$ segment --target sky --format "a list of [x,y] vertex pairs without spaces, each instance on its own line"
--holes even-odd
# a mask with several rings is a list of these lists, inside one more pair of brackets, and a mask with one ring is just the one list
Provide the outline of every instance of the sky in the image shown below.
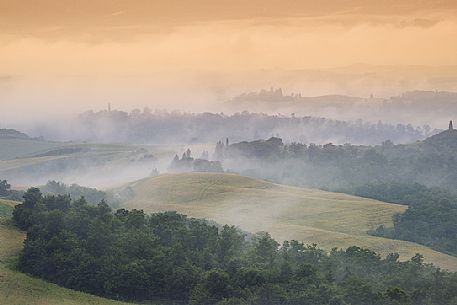
[[[274,86],[308,95],[337,94],[365,95],[374,91],[376,95],[386,96],[416,89],[457,90],[457,4],[456,0],[362,0],[315,1],[303,0],[262,1],[256,0],[186,0],[34,0],[14,1],[0,0],[0,106],[14,115],[37,116],[41,113],[70,113],[90,108],[101,109],[111,102],[116,108],[128,110],[135,107],[168,108],[191,110],[217,110],[217,103],[238,93]],[[0,122],[15,118],[2,112]]]

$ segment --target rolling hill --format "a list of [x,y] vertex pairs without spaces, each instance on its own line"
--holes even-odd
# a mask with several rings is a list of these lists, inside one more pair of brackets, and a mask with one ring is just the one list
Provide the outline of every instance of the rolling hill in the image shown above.
[[14,270],[13,265],[22,246],[22,242],[25,237],[24,233],[20,231],[11,224],[10,217],[15,202],[0,199],[0,304],[5,305],[21,305],[25,304],[44,305],[84,305],[88,304],[95,305],[126,305],[129,303],[118,302],[63,288],[40,279],[34,278]]
[[[67,143],[40,141],[27,139],[0,139],[0,177],[18,185],[35,185],[45,183],[49,180],[62,180],[71,183],[109,184],[129,181],[146,176],[152,171],[156,158],[149,148],[131,145],[101,144]],[[99,175],[108,170],[114,174],[110,175]]]
[[231,174],[197,173],[187,173],[183,174],[168,174],[137,181],[115,191],[131,194],[124,204],[125,208],[144,209],[147,213],[168,210],[173,210],[190,216],[210,219],[222,224],[232,224],[250,232],[269,231],[276,240],[296,239],[310,244],[315,242],[319,247],[329,250],[334,247],[342,248],[354,245],[369,248],[385,255],[391,252],[398,252],[403,260],[409,259],[417,253],[423,254],[426,260],[442,268],[457,271],[457,258],[411,242],[387,239],[368,235],[367,232],[382,224],[388,227],[392,226],[392,216],[405,210],[406,206],[384,203],[379,201],[335,193],[280,185]]
[[54,142],[30,139],[10,139],[0,138],[0,179],[6,179],[11,183],[16,185],[37,185],[44,184],[50,180],[59,180],[69,184],[74,183],[104,187],[115,185],[119,185],[148,176],[155,167],[160,171],[166,170],[172,159],[176,153],[180,154],[190,147],[198,156],[203,151],[213,151],[213,145],[198,144],[192,145],[135,145],[113,144],[96,144],[61,142]]

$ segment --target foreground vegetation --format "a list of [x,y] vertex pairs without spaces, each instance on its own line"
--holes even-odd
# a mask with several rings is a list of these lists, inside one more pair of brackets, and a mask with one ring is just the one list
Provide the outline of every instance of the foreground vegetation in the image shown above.
[[24,197],[24,202],[15,208],[14,219],[17,225],[27,230],[27,236],[19,262],[19,268],[23,271],[46,279],[60,285],[108,297],[133,300],[146,300],[158,297],[176,299],[189,304],[333,304],[454,304],[457,300],[457,275],[441,271],[430,265],[424,265],[422,256],[417,254],[407,262],[398,262],[398,254],[392,253],[384,259],[372,251],[353,246],[345,250],[332,250],[329,254],[312,246],[306,246],[296,241],[284,242],[281,246],[267,233],[260,233],[249,237],[232,226],[219,227],[202,220],[191,219],[173,212],[160,213],[147,216],[142,211],[119,209],[114,214],[105,202],[90,206],[84,199],[72,201],[66,196],[42,196],[38,189],[29,189]]
[[11,221],[11,217],[14,206],[17,202],[0,199],[0,304],[5,305],[84,305],[88,304],[93,305],[128,305],[126,303],[109,300],[57,286],[40,279],[21,273],[15,270],[15,265],[19,254],[23,246],[23,242],[25,238],[25,233],[17,229]]

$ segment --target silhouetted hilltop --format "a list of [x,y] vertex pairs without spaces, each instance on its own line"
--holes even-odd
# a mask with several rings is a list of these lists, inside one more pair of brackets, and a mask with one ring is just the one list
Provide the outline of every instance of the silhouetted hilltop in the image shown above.
[[[342,103],[350,103],[363,102],[367,100],[367,98],[349,96],[345,95],[340,95],[336,94],[332,95],[312,96],[304,96],[300,93],[296,93],[284,94],[282,88],[275,89],[271,88],[269,90],[261,89],[260,91],[256,92],[243,93],[239,95],[234,97],[230,102],[236,103],[251,102],[266,102],[270,103],[283,102],[283,103],[290,102],[299,102],[301,103],[308,102],[337,104]],[[374,99],[371,96],[370,99]]]
[[26,134],[21,132],[14,129],[0,129],[0,139],[30,139],[30,137]]
[[424,144],[429,147],[433,147],[436,150],[443,151],[448,151],[453,150],[456,154],[457,152],[457,130],[453,129],[449,129],[442,132],[432,136],[424,140],[423,143]]
[[285,94],[283,89],[271,89],[241,94],[226,102],[225,106],[232,111],[253,111],[273,114],[280,113],[292,113],[297,116],[305,115],[331,118],[341,120],[355,120],[360,119],[373,122],[380,120],[395,123],[407,122],[419,126],[429,124],[439,126],[443,117],[457,117],[457,92],[437,91],[407,91],[397,96],[381,97],[371,94],[364,96],[354,96],[338,94],[317,96],[303,96],[298,93]]

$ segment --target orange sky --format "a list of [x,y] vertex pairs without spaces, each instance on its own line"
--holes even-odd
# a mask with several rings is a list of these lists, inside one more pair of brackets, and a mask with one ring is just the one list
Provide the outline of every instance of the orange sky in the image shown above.
[[342,0],[334,1],[285,0],[281,1],[255,0],[248,1],[242,0],[185,0],[36,0],[20,1],[0,0],[0,41],[2,48],[1,64],[4,74],[45,68],[52,74],[64,69],[69,73],[94,73],[101,71],[142,74],[153,68],[229,69],[258,68],[314,68],[347,65],[353,63],[439,65],[457,64],[457,2],[453,0],[442,1],[432,0]]
[[[0,102],[9,105],[34,102],[30,96],[19,91],[30,87],[41,103],[48,96],[50,101],[71,92],[76,100],[87,100],[85,108],[98,99],[109,99],[118,96],[141,96],[136,103],[127,97],[118,101],[127,105],[144,104],[150,92],[143,88],[160,88],[165,79],[167,87],[184,90],[199,87],[196,92],[223,90],[223,86],[232,87],[253,82],[252,75],[248,78],[245,72],[263,69],[293,70],[302,69],[318,69],[347,66],[354,64],[383,65],[457,66],[457,2],[453,0],[332,0],[284,0],[280,1],[258,0],[180,0],[26,0],[22,1],[0,0]],[[275,85],[273,77],[269,82],[252,83],[239,89],[254,89],[264,84]],[[214,74],[232,75],[215,84]],[[296,82],[291,87],[298,90],[307,85]],[[308,93],[320,94],[318,87]]]

